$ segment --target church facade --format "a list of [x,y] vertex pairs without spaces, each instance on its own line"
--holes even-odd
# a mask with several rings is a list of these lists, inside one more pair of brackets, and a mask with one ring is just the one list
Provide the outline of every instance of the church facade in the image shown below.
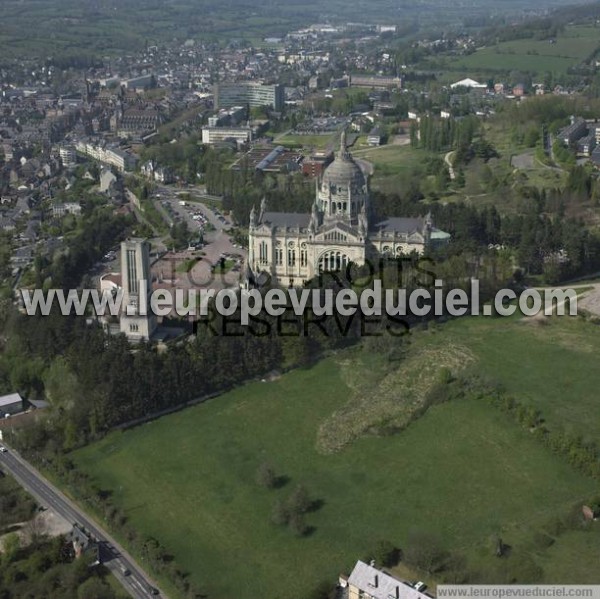
[[269,211],[264,199],[258,212],[253,208],[250,214],[247,277],[256,280],[262,275],[268,275],[273,283],[284,287],[299,286],[323,272],[344,270],[350,262],[361,266],[382,256],[397,257],[415,252],[421,255],[430,244],[447,241],[449,235],[435,228],[430,215],[420,218],[390,218],[373,223],[368,179],[346,148],[346,136],[343,132],[339,149],[334,160],[326,169],[316,187],[315,198],[310,214],[274,212]]

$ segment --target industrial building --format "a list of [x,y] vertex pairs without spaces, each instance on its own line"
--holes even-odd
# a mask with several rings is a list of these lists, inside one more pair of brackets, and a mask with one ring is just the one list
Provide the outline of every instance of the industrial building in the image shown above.
[[254,148],[250,150],[239,159],[232,167],[233,170],[251,169],[265,173],[287,173],[300,170],[303,159],[302,153],[287,149],[282,146],[278,146],[274,148]]
[[208,127],[219,127],[236,125],[246,119],[248,115],[246,113],[246,107],[242,106],[235,106],[228,109],[220,109],[216,115],[208,117]]
[[152,88],[156,86],[156,80],[152,74],[144,75],[124,80],[120,83],[127,89],[140,90],[144,90]]
[[252,141],[252,129],[249,127],[204,127],[202,130],[202,143],[210,145],[234,140],[238,145],[243,145]]
[[250,107],[256,107],[269,106],[276,111],[280,111],[284,108],[285,98],[284,87],[280,85],[265,85],[258,83],[249,82],[247,83],[223,83],[214,85],[214,108],[230,108],[235,106],[246,105]]
[[368,75],[350,75],[350,87],[361,87],[373,89],[402,89],[402,80],[400,77]]
[[317,178],[321,176],[328,165],[332,162],[334,157],[333,152],[316,152],[302,162],[302,171],[304,175],[313,178]]

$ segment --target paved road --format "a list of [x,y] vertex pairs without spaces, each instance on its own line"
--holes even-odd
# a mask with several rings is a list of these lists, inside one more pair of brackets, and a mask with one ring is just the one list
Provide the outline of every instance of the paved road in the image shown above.
[[[541,287],[533,288],[542,292],[551,289],[569,289],[576,290],[586,289],[588,290],[578,295],[577,304],[578,311],[583,310],[594,316],[600,316],[600,283],[590,282],[588,283],[564,284],[554,287]],[[562,301],[556,305],[556,307],[561,306],[566,302]]]
[[[9,472],[37,501],[40,505],[50,509],[69,522],[78,524],[87,530],[96,538],[100,545],[101,560],[104,564],[119,581],[125,590],[136,599],[146,599],[150,597],[167,597],[163,594],[157,595],[150,591],[157,586],[142,570],[117,542],[70,500],[13,450],[9,449],[7,453],[0,453],[0,467]],[[127,577],[122,573],[127,570],[131,571]]]
[[289,134],[291,134],[293,130],[291,129],[289,129],[285,131],[276,135],[273,139],[273,143],[275,144],[280,141],[279,140],[283,138]]
[[[224,223],[219,221],[213,210],[201,202],[205,198],[211,199],[215,196],[203,196],[203,197],[191,196],[197,201],[187,201],[185,207],[180,205],[181,197],[180,195],[181,191],[173,187],[159,186],[157,189],[157,195],[155,201],[156,205],[166,214],[162,202],[168,201],[175,214],[186,220],[191,230],[195,232],[198,228],[198,223],[191,218],[190,210],[202,212],[207,217],[209,221],[217,230],[224,229],[229,229],[231,224],[228,220]],[[188,194],[188,191],[183,192]]]
[[456,177],[453,165],[451,161],[451,156],[454,152],[455,151],[450,151],[445,154],[444,159],[446,165],[448,166],[449,174],[451,180],[455,180]]

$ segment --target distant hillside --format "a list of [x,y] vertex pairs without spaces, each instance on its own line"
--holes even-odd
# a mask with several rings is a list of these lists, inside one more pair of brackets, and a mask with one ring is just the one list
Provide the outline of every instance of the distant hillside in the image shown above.
[[[401,24],[412,18],[422,26],[444,26],[459,25],[467,18],[476,24],[479,18],[482,24],[491,17],[522,12],[532,13],[531,4],[524,0],[505,0],[500,3],[492,0],[453,1],[449,0],[358,0],[351,2],[339,0],[297,2],[289,0],[263,0],[257,3],[248,0],[3,0],[2,5],[2,27],[0,31],[0,57],[10,59],[30,56],[75,55],[81,58],[136,50],[148,43],[158,43],[175,39],[201,38],[227,42],[231,39],[261,39],[265,36],[281,35],[293,28],[317,21],[344,20],[361,22],[365,20]],[[543,0],[534,7],[538,15],[544,9],[573,4],[567,1]]]

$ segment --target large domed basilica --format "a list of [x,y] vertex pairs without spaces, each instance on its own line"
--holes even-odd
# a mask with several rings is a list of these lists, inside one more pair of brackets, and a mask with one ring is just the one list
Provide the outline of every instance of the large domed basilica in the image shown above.
[[264,273],[269,275],[272,282],[284,286],[300,286],[321,272],[343,270],[350,262],[361,265],[370,260],[374,261],[383,255],[397,257],[415,252],[422,254],[429,244],[448,239],[448,235],[434,228],[430,215],[420,218],[390,218],[376,223],[372,222],[368,179],[347,149],[345,131],[341,137],[340,148],[333,161],[326,169],[317,185],[315,201],[310,214],[273,212],[269,211],[263,199],[259,213],[253,208],[250,214],[249,239],[248,276],[255,279]]

